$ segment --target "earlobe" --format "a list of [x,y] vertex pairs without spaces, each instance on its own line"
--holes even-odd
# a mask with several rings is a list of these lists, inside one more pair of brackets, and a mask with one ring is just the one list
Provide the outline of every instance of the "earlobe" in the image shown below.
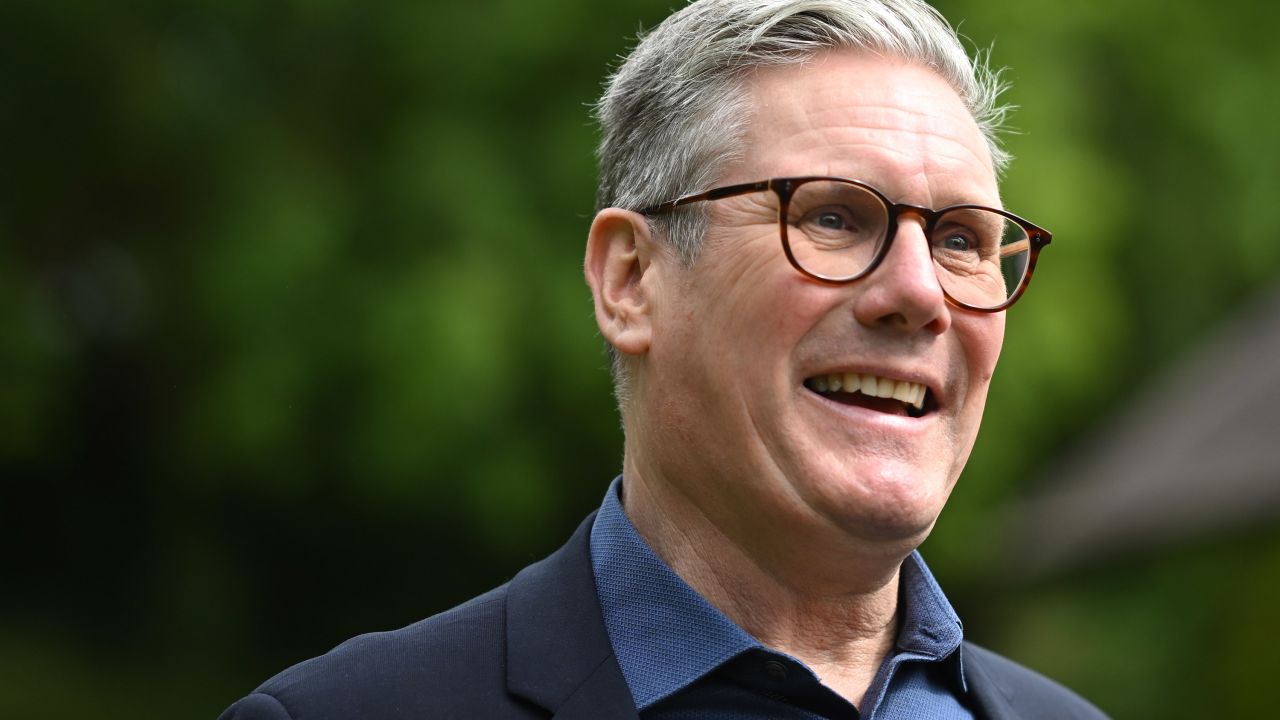
[[654,246],[646,218],[636,213],[615,208],[609,208],[599,212],[594,219],[588,237],[584,266],[586,280],[592,291],[596,319],[602,336],[623,354],[642,355],[648,352],[651,338],[651,301],[645,276],[650,270]]

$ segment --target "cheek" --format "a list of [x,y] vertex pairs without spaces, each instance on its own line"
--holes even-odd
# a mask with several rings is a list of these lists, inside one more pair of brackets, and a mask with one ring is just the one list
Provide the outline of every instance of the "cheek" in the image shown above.
[[984,412],[988,392],[1003,342],[1004,319],[1002,315],[959,318],[953,329],[960,339],[965,381],[965,389],[960,406],[945,431],[954,448],[949,474],[951,486],[962,472],[977,438]]
[[970,406],[967,410],[980,418],[984,407],[988,389],[994,373],[1003,343],[1005,319],[1002,313],[994,315],[963,318],[962,323],[957,321],[956,328],[962,343],[966,374],[968,384],[966,401]]
[[706,332],[722,337],[725,342],[720,346],[737,359],[752,361],[774,358],[780,352],[789,351],[808,326],[821,316],[820,299],[814,296],[813,285],[791,269],[781,252],[760,252],[777,249],[771,247],[761,248],[757,243],[751,258],[738,258],[715,283],[707,285],[708,296],[704,300],[714,307]]
[[1005,325],[1005,316],[1003,312],[990,315],[970,315],[956,323],[957,329],[961,332],[971,376],[985,384],[990,381],[998,360],[1002,348]]
[[833,316],[831,293],[806,281],[795,272],[780,277],[755,278],[750,287],[750,297],[736,304],[729,315],[723,319],[725,330],[735,335],[721,347],[734,348],[730,363],[751,375],[757,384],[757,393],[775,391],[785,393],[793,378],[797,350],[807,346],[811,335],[824,336],[823,329],[838,323]]

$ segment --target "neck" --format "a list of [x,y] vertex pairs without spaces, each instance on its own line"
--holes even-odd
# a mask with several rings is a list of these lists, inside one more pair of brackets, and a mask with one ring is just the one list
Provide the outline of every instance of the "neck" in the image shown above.
[[[629,454],[625,466],[624,504],[629,519],[657,555],[706,600],[763,644],[802,660],[831,688],[857,705],[893,645],[897,630],[899,568],[911,548],[866,547],[842,537],[839,542],[825,542],[820,531],[802,538],[784,531],[757,530],[755,540],[765,537],[764,544],[739,537],[662,482],[648,482]],[[763,544],[769,552],[757,551]]]

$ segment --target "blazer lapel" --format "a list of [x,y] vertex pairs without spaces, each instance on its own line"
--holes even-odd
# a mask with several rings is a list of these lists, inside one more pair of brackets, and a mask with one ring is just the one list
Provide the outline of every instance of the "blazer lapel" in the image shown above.
[[556,720],[639,720],[632,698],[616,660],[600,612],[589,554],[589,533],[596,514],[592,513],[563,547],[544,560],[526,568],[512,580],[507,597],[507,688],[513,693],[551,711]]
[[970,691],[976,699],[978,716],[987,720],[1019,720],[1023,717],[1011,706],[1012,690],[1001,683],[998,675],[988,662],[987,651],[966,641],[963,646],[963,664]]

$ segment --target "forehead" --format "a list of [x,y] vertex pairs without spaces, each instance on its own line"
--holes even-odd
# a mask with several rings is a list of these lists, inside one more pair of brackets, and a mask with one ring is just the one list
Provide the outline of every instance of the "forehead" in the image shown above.
[[829,175],[855,178],[874,184],[897,201],[936,207],[961,202],[998,203],[998,190],[990,153],[979,128],[955,90],[935,72],[914,62],[858,51],[842,50],[822,52],[805,64],[761,68],[746,83],[751,102],[743,155],[730,172],[743,182],[778,176]]

